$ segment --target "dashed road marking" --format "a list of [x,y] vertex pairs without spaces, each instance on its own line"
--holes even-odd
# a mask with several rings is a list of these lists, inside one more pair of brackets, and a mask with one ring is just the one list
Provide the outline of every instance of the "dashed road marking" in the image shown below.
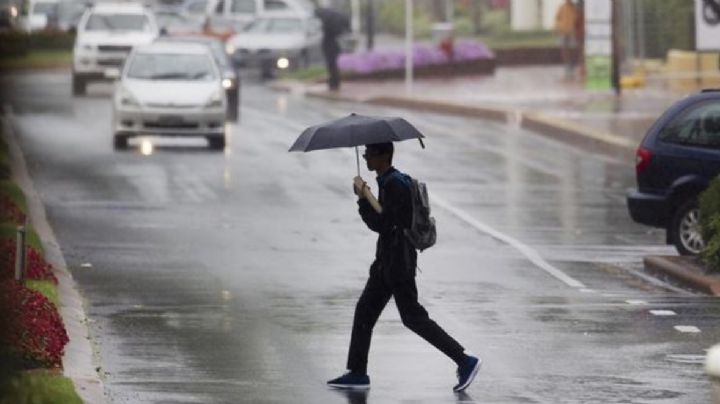
[[646,301],[637,299],[630,299],[625,301],[627,304],[634,305],[647,305],[648,303]]
[[698,327],[694,326],[682,325],[678,325],[674,326],[675,331],[676,330],[683,333],[700,333],[701,331]]
[[654,315],[657,316],[675,316],[676,314],[674,311],[670,310],[650,310],[649,312]]

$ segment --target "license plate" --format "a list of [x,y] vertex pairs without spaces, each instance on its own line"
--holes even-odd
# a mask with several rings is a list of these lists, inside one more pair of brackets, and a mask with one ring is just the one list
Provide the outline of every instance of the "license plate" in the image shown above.
[[172,125],[179,124],[183,123],[183,119],[181,116],[175,115],[162,115],[164,116],[159,116],[157,120],[159,124],[168,125]]

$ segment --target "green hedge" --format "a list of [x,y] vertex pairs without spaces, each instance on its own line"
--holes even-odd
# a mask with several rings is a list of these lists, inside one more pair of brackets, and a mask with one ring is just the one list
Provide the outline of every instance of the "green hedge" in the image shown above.
[[711,183],[707,190],[701,194],[699,203],[700,207],[700,221],[703,237],[706,242],[706,247],[702,254],[702,258],[711,270],[716,271],[720,271],[720,177],[716,177]]
[[7,31],[5,32],[0,32],[0,58],[4,58],[22,56],[33,50],[71,50],[74,44],[75,34],[56,31],[44,31],[29,33],[14,31]]

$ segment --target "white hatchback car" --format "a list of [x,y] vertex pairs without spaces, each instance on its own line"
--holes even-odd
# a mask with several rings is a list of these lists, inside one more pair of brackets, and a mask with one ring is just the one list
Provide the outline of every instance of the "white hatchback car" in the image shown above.
[[145,135],[156,136],[199,136],[207,138],[210,147],[214,149],[223,149],[225,145],[225,125],[226,103],[225,92],[222,85],[222,75],[207,46],[199,44],[158,42],[153,44],[136,47],[129,56],[115,89],[113,104],[113,127],[115,148],[126,148],[129,137]]
[[74,95],[80,95],[85,93],[87,83],[91,81],[100,81],[107,80],[120,69],[131,49],[135,46],[150,43],[158,36],[159,32],[154,15],[149,9],[138,3],[99,3],[86,11],[78,24],[73,56],[73,65],[72,86]]

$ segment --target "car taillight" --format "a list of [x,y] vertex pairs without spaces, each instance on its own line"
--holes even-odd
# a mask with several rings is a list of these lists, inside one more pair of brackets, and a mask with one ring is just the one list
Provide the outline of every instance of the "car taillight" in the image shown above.
[[636,173],[639,174],[643,172],[649,165],[652,158],[652,152],[644,148],[640,147],[636,153]]

